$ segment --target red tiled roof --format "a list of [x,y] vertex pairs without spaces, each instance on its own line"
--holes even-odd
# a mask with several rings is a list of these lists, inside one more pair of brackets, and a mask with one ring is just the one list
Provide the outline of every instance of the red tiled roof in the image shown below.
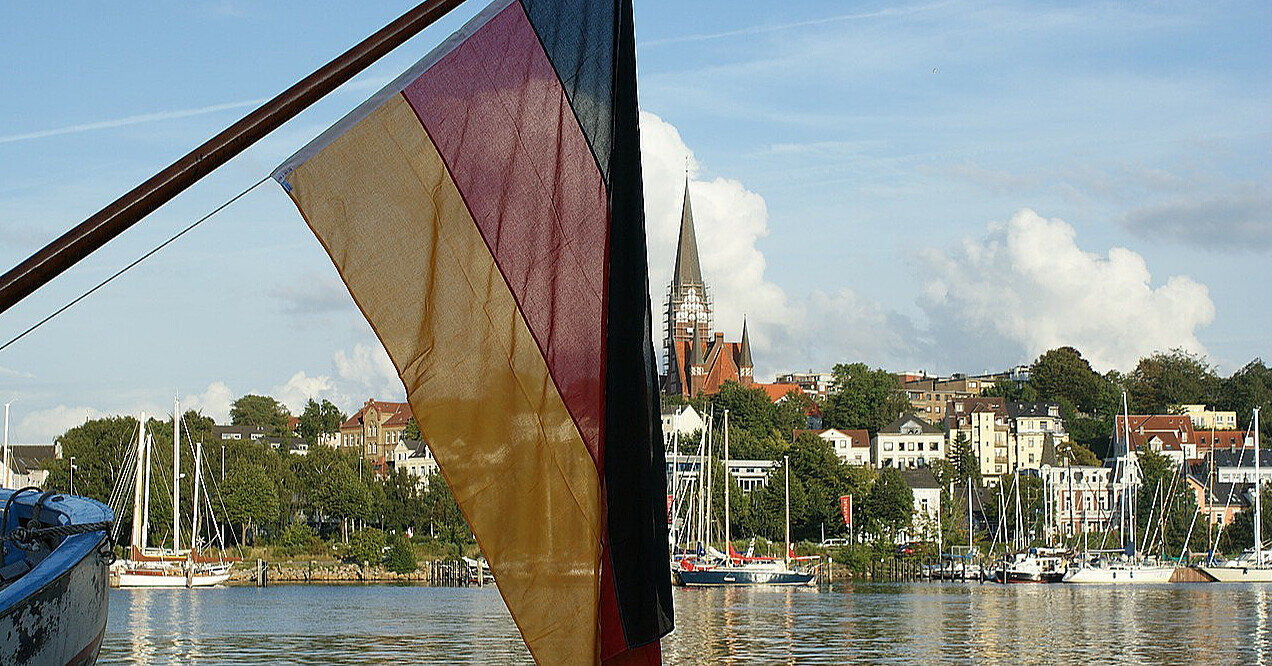
[[755,385],[765,391],[771,401],[775,403],[792,391],[802,393],[802,389],[798,385],[794,384],[764,383],[758,383]]
[[1247,437],[1252,435],[1247,431],[1221,431],[1197,430],[1195,434],[1197,444],[1199,448],[1253,448],[1252,440],[1247,447],[1245,443]]
[[404,425],[412,414],[408,403],[402,402],[377,401],[370,398],[362,407],[340,426],[340,429],[353,428],[358,426],[362,421],[364,416],[368,410],[373,408],[382,414],[390,414],[389,418],[383,421],[383,425],[388,426]]

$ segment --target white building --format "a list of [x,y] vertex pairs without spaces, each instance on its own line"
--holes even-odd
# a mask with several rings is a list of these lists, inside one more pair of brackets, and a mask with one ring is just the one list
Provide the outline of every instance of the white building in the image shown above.
[[394,469],[402,469],[415,478],[417,487],[422,490],[427,489],[429,480],[432,474],[438,471],[438,466],[426,442],[402,439],[398,439],[393,448],[388,451],[386,462]]
[[[767,486],[769,471],[781,465],[779,461],[731,459],[728,465],[728,471],[743,492],[748,494],[754,490]],[[700,459],[698,455],[675,455],[667,454],[668,488],[672,487],[673,469],[677,470],[677,476],[681,489],[695,483],[698,478]]]
[[945,434],[940,428],[913,414],[905,414],[878,432],[873,441],[873,460],[876,466],[881,469],[891,467],[902,469],[913,469],[925,467],[932,461],[946,458]]
[[803,392],[811,397],[820,398],[825,398],[834,385],[834,375],[830,372],[815,372],[811,371],[804,373],[790,373],[778,375],[773,382],[777,384],[789,384],[798,386]]
[[682,439],[690,436],[706,428],[706,423],[702,416],[690,405],[684,405],[661,413],[662,429],[665,444],[669,449],[673,433],[678,433]]
[[[1056,466],[1044,465],[1040,472],[1046,493],[1047,503],[1048,529],[1058,536],[1069,536],[1083,531],[1090,532],[1102,531],[1118,521],[1119,502],[1123,489],[1122,484],[1116,482],[1116,469],[1112,466],[1097,467],[1089,466]],[[1128,467],[1126,482],[1136,481],[1136,466],[1132,464]]]
[[1037,402],[1029,403],[1007,402],[1007,409],[1014,436],[1009,439],[1012,471],[1029,470],[1039,470],[1042,464],[1043,452],[1047,443],[1056,446],[1069,440],[1059,404]]
[[913,510],[911,527],[904,535],[905,541],[937,541],[940,537],[941,488],[930,470],[923,468],[901,470],[902,477],[913,493]]
[[868,432],[864,429],[852,430],[824,429],[826,430],[798,430],[794,433],[796,437],[804,433],[810,433],[816,435],[831,445],[837,457],[846,463],[857,466],[868,466],[872,463],[871,442]]

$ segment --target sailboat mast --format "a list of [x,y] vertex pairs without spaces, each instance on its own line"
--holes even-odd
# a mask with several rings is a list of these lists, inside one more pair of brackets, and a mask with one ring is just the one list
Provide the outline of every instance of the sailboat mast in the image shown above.
[[730,492],[729,451],[729,435],[728,420],[729,412],[725,408],[723,421],[724,429],[724,466],[725,474],[722,480],[724,495],[724,527],[726,554],[730,562],[732,561],[731,528],[730,521]]
[[700,432],[698,451],[697,489],[698,503],[696,532],[698,547],[703,547],[706,542],[705,526],[706,522],[705,516],[706,512],[706,488],[705,484],[706,462],[706,451],[707,433],[705,429]]
[[173,423],[173,475],[172,498],[172,537],[174,553],[180,550],[180,504],[179,499],[180,477],[180,414],[179,399],[174,396]]
[[146,432],[144,440],[144,466],[143,473],[144,483],[141,540],[142,549],[148,547],[148,537],[151,501],[151,489],[152,463],[151,458],[153,446],[153,438]]
[[972,494],[971,477],[966,478],[967,492],[968,541],[968,556],[970,559],[973,546],[973,530],[972,507]]
[[785,523],[785,539],[783,559],[789,569],[789,558],[791,549],[790,526],[790,488],[789,479],[790,473],[789,454],[784,459],[785,473],[784,471]]
[[1262,521],[1261,488],[1262,483],[1261,474],[1261,464],[1259,450],[1259,407],[1254,407],[1253,413],[1255,477],[1254,494],[1255,510],[1254,533],[1254,553],[1256,565],[1262,565]]
[[1025,545],[1025,536],[1023,528],[1023,517],[1021,501],[1020,477],[1017,473],[1015,481],[1015,500],[1016,534],[1017,548],[1023,549]]
[[131,545],[136,548],[140,548],[142,543],[142,527],[144,508],[143,494],[144,490],[145,442],[145,413],[143,412],[139,415],[138,426],[138,435],[134,490],[134,495],[131,536]]
[[[1127,476],[1129,472],[1130,452],[1130,438],[1129,409],[1126,392],[1123,390],[1124,420],[1123,432],[1124,436],[1124,450],[1120,481],[1121,489],[1121,505],[1120,520],[1122,524],[1122,535],[1123,545],[1130,543],[1134,548],[1135,538],[1133,504],[1128,497],[1131,485],[1127,482]],[[1126,536],[1129,527],[1129,542]]]
[[192,522],[192,533],[190,543],[190,547],[191,559],[197,554],[198,536],[200,528],[200,511],[199,511],[201,484],[201,477],[203,450],[201,441],[196,444],[195,461],[193,484],[193,498],[192,505],[193,509]]
[[675,546],[679,541],[679,536],[683,526],[678,524],[680,503],[678,437],[678,429],[673,428],[672,439],[672,453],[671,457],[672,463],[672,506],[671,527],[672,531],[670,540],[674,550]]

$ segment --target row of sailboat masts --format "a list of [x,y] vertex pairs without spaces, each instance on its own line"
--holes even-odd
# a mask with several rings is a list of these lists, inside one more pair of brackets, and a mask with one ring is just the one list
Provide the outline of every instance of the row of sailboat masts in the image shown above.
[[[711,543],[711,517],[714,511],[713,502],[713,475],[711,471],[713,456],[713,415],[708,415],[705,428],[699,441],[696,485],[697,504],[692,537],[687,526],[682,526],[687,542],[690,538],[695,539],[698,545],[704,548]],[[725,555],[729,562],[733,560],[731,525],[731,484],[729,480],[730,449],[729,416],[728,410],[724,410],[722,427],[724,432],[723,466],[726,477],[720,480],[723,485],[723,534],[725,545]],[[790,550],[790,511],[789,456],[784,456],[783,474],[785,505],[784,522],[785,526],[783,560],[788,562]],[[680,462],[678,434],[673,433],[672,444],[673,491],[680,491],[679,466]],[[673,528],[679,514],[676,498],[673,497],[672,512]]]
[[[143,551],[149,547],[149,517],[151,505],[151,476],[153,440],[149,435],[146,426],[146,415],[144,410],[139,416],[131,543]],[[173,425],[172,543],[172,553],[181,552],[180,491],[181,470],[180,463],[181,421],[179,400],[174,397]],[[202,492],[206,492],[200,485],[201,476],[198,472],[202,466],[202,442],[195,444],[195,468],[193,494],[194,506],[190,553],[194,552],[200,527],[198,506]]]

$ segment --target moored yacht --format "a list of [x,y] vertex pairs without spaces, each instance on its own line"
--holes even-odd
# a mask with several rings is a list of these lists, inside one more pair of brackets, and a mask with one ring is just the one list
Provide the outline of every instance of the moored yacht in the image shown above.
[[1254,506],[1253,537],[1253,547],[1235,558],[1224,563],[1200,567],[1205,573],[1219,582],[1272,582],[1272,554],[1266,550],[1262,537],[1261,474],[1259,439],[1259,410],[1256,406],[1253,410],[1253,424],[1251,430],[1253,438],[1254,466],[1253,502]]

